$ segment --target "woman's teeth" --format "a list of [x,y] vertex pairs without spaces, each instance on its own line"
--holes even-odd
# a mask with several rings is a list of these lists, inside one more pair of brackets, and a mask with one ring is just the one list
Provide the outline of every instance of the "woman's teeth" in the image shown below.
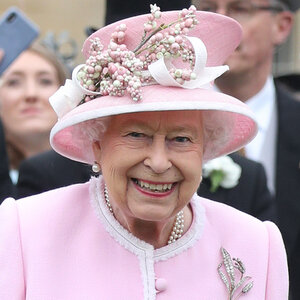
[[142,188],[147,189],[153,191],[161,192],[165,192],[171,190],[171,189],[173,185],[172,183],[170,184],[156,184],[145,182],[141,180],[136,180],[135,178],[135,183],[137,184]]

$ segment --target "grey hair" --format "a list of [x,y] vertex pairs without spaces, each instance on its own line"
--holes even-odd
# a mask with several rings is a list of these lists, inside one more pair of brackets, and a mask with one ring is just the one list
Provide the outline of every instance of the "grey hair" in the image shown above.
[[[232,113],[219,111],[220,112],[212,111],[205,111],[203,114],[203,156],[205,159],[204,163],[212,157],[216,157],[220,155],[219,150],[217,153],[216,149],[226,149],[227,144],[229,139],[228,138],[232,131],[235,125],[234,117],[232,119]],[[225,127],[223,126],[224,122],[226,125]]]
[[80,139],[86,140],[92,144],[93,142],[97,141],[101,141],[101,140],[109,125],[111,118],[112,117],[102,117],[104,118],[99,118],[85,121],[76,125],[74,128],[74,133],[79,136]]

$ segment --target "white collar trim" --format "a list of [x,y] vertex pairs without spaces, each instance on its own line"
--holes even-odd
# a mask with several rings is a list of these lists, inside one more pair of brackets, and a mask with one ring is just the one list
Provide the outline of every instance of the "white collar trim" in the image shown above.
[[90,180],[90,194],[93,208],[95,209],[97,216],[111,236],[120,244],[131,252],[137,255],[141,251],[153,251],[155,261],[165,260],[181,253],[191,247],[202,235],[204,226],[205,210],[201,203],[201,198],[195,194],[190,202],[193,213],[193,221],[191,226],[187,232],[178,240],[176,242],[158,249],[154,249],[152,245],[145,242],[136,237],[125,229],[114,217],[109,210],[104,199],[104,182],[103,177],[95,178],[95,177]]

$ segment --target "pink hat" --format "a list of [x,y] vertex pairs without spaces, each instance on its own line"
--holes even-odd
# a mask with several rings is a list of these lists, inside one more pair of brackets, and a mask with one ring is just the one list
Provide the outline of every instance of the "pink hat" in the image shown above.
[[92,164],[94,160],[90,139],[84,136],[78,128],[85,121],[114,115],[152,111],[199,110],[203,111],[203,124],[207,134],[205,141],[203,159],[204,161],[233,152],[245,145],[256,135],[257,127],[253,114],[244,103],[228,95],[214,91],[212,87],[212,81],[229,69],[223,63],[239,44],[242,33],[239,24],[228,17],[212,13],[196,11],[195,6],[179,11],[161,12],[157,5],[151,5],[151,14],[126,19],[107,26],[92,34],[84,43],[83,53],[87,60],[85,65],[80,65],[74,69],[72,78],[49,99],[59,118],[51,132],[50,141],[53,148],[59,153],[74,160]]

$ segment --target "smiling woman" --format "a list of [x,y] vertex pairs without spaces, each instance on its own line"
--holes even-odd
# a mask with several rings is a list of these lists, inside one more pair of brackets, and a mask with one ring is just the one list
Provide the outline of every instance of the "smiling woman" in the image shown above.
[[[122,225],[127,228],[136,236],[152,244],[157,248],[167,244],[170,232],[173,225],[173,216],[181,210],[185,216],[185,226],[183,233],[188,229],[192,221],[191,213],[187,205],[200,183],[203,145],[202,139],[201,112],[195,111],[171,112],[167,111],[154,113],[150,112],[141,112],[130,116],[126,114],[112,117],[108,128],[100,142],[94,142],[94,148],[95,158],[100,164],[110,196],[117,201],[111,203],[115,215]],[[165,220],[171,220],[164,225],[169,229],[163,230],[164,234],[160,236],[160,229],[155,226],[145,235],[142,224],[143,219],[149,227],[149,222],[159,221],[162,227]],[[138,227],[135,220],[139,220]]]
[[196,192],[202,178],[202,163],[237,150],[251,140],[257,132],[257,126],[252,113],[246,105],[234,98],[212,90],[212,82],[228,69],[223,63],[238,45],[241,37],[240,25],[231,19],[217,14],[197,11],[194,6],[180,11],[163,12],[155,5],[151,5],[151,14],[126,19],[101,29],[88,38],[83,47],[86,63],[75,68],[71,79],[51,97],[50,101],[59,118],[51,132],[50,139],[52,147],[61,154],[72,159],[93,165],[93,170],[102,174],[87,183],[66,187],[16,201],[7,198],[0,208],[0,299],[129,299],[133,300],[176,299],[237,299],[242,295],[251,299],[286,300],[288,287],[286,256],[280,232],[272,222],[263,222],[225,205],[198,197]]
[[66,73],[63,66],[59,62],[54,55],[41,45],[35,44],[30,49],[23,52],[1,77],[0,90],[0,116],[4,127],[11,170],[17,170],[22,160],[40,152],[50,149],[49,138],[50,131],[56,120],[56,116],[49,103],[48,99],[66,79]]

